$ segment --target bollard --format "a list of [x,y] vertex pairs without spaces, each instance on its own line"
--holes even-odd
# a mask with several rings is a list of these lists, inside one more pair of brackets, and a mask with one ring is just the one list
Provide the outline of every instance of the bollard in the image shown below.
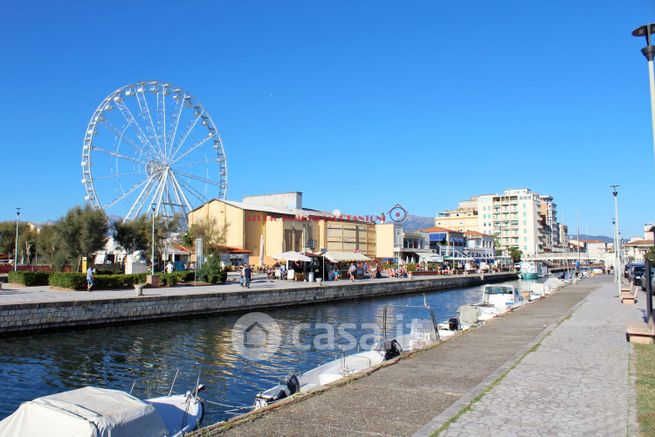
[[652,293],[651,272],[651,265],[650,260],[646,259],[645,262],[645,271],[641,281],[646,280],[646,284],[645,288],[646,292],[646,320],[649,321],[652,315],[653,305]]

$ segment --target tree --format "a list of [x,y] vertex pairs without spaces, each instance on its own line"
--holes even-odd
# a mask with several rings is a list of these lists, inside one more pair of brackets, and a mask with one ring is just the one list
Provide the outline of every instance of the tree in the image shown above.
[[203,238],[203,243],[208,252],[218,255],[222,246],[226,244],[227,231],[228,227],[227,225],[222,228],[219,227],[215,219],[211,218],[204,219],[191,225],[183,238],[185,245],[192,247],[195,243],[196,238]]
[[139,250],[146,252],[150,244],[151,234],[151,221],[147,216],[143,215],[131,221],[125,222],[118,220],[112,223],[111,229],[111,233],[117,245],[124,249],[129,254]]
[[82,259],[82,257],[89,257],[104,247],[107,240],[109,225],[103,212],[99,210],[94,209],[87,205],[83,208],[77,206],[69,210],[65,216],[56,222],[56,227],[63,242],[63,246],[70,256],[78,259],[76,271],[79,271]]
[[523,252],[517,248],[519,247],[510,247],[509,249],[509,253],[514,263],[521,261],[522,253]]
[[[0,253],[7,254],[10,259],[14,259],[15,253],[15,249],[16,221],[5,221],[0,223]],[[24,240],[32,241],[34,232],[33,232],[28,224],[24,222],[19,222],[18,226],[19,230],[19,255],[23,252],[22,260],[24,260],[24,253],[25,255],[24,244]],[[28,234],[32,236],[27,237]]]
[[655,246],[651,246],[648,251],[644,254],[644,258],[649,260],[651,263],[651,265],[655,264]]
[[69,255],[60,234],[56,224],[44,224],[41,228],[36,241],[36,248],[39,254],[45,262],[49,263],[55,271],[62,271],[68,262]]

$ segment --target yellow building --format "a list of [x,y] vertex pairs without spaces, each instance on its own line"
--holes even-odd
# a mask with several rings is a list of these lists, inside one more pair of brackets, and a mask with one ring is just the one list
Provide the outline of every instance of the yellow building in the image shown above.
[[460,202],[457,209],[444,211],[437,214],[434,222],[435,226],[455,230],[460,232],[471,231],[479,232],[479,219],[477,202],[477,198],[475,197],[468,200]]
[[277,262],[271,257],[284,251],[309,252],[319,252],[321,248],[336,252],[359,252],[371,258],[376,257],[376,240],[375,223],[361,218],[302,208],[302,192],[293,192],[269,195],[244,197],[242,202],[214,199],[202,205],[189,213],[188,218],[189,226],[212,218],[221,229],[226,229],[226,246],[247,250],[250,254],[250,264],[257,265],[271,265]]

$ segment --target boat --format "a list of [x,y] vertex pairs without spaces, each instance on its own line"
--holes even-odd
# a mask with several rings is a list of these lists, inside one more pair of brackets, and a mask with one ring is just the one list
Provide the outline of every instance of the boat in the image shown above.
[[540,262],[532,261],[525,261],[521,263],[520,269],[519,278],[525,280],[537,279],[545,275],[545,273]]
[[389,308],[396,305],[385,305],[383,312],[383,323],[382,340],[375,342],[371,350],[348,355],[343,350],[341,357],[301,374],[295,373],[286,377],[277,385],[256,395],[253,409],[259,409],[295,394],[300,393],[338,381],[369,369],[386,361],[399,356],[403,353],[423,349],[434,343],[445,339],[464,329],[468,329],[470,325],[462,325],[457,318],[450,318],[445,322],[437,324],[433,310],[426,303],[422,306],[397,306],[401,308],[415,308],[427,310],[430,315],[430,319],[412,319],[409,333],[391,337],[387,335],[387,317]]
[[480,310],[479,321],[485,321],[497,316],[524,304],[524,299],[516,287],[509,285],[486,284],[483,288],[483,297],[481,302],[474,306]]
[[16,411],[0,422],[0,435],[16,437],[37,437],[41,436],[58,437],[78,436],[83,437],[129,437],[133,436],[152,437],[179,437],[198,428],[202,420],[204,412],[203,404],[197,393],[202,387],[182,395],[171,395],[142,400],[124,391],[88,386],[38,398],[22,403]]
[[395,343],[389,342],[385,345],[377,342],[370,351],[361,352],[350,355],[343,353],[341,357],[301,374],[292,374],[284,379],[277,385],[267,390],[257,394],[255,398],[254,409],[258,409],[274,403],[297,393],[305,392],[317,387],[332,383],[379,364],[386,360],[398,355],[402,352]]

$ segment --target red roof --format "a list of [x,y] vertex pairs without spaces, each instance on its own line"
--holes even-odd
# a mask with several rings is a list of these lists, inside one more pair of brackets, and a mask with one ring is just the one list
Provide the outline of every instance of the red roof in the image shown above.
[[237,254],[249,254],[252,252],[250,251],[242,248],[230,246],[219,246],[218,245],[219,249],[227,251],[228,253]]
[[629,242],[624,245],[626,246],[653,246],[654,244],[653,240],[639,239],[641,240],[634,240]]
[[464,234],[467,235],[477,236],[486,237],[492,237],[492,236],[487,234],[481,233],[477,231],[472,231],[465,231]]
[[423,232],[430,233],[445,233],[443,232],[452,233],[463,233],[461,232],[446,228],[436,226],[428,228],[420,230]]

